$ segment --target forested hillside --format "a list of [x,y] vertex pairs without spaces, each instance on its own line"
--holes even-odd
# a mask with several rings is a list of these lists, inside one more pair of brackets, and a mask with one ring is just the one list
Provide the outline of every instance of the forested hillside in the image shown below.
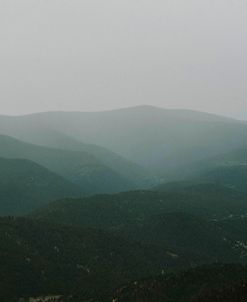
[[245,123],[213,115],[188,111],[171,111],[146,106],[101,113],[45,113],[16,117],[0,117],[0,201],[0,300],[4,302],[56,301],[61,302],[157,302],[225,302],[235,296],[242,302],[246,296],[245,286],[247,282],[247,237],[246,152],[245,137],[247,127]]
[[74,197],[78,197],[82,195],[82,192],[79,187],[58,175],[39,165],[31,161],[20,159],[8,159],[0,158],[0,215],[18,215],[25,214],[46,204],[54,200],[69,196]]
[[125,178],[103,164],[89,153],[81,151],[74,151],[44,147],[30,144],[22,142],[13,138],[1,135],[0,138],[0,156],[7,158],[18,158],[31,160],[45,167],[51,171],[65,178],[80,187],[82,192],[89,194],[100,192],[115,192],[129,189],[134,187],[131,181]]

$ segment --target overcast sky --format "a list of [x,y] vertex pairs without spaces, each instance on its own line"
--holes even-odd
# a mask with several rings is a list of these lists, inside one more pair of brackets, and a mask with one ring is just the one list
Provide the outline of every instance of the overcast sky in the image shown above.
[[79,110],[83,111],[111,109],[141,104],[147,104],[171,108],[187,108],[247,118],[247,0],[88,0],[0,0],[0,114],[20,114],[32,112],[52,110]]

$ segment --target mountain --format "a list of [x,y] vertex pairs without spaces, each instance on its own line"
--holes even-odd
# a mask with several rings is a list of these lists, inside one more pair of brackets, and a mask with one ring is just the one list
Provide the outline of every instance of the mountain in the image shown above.
[[80,187],[83,193],[88,194],[102,192],[114,192],[126,190],[133,188],[134,184],[106,166],[89,153],[81,151],[74,151],[51,148],[28,144],[7,136],[0,135],[0,156],[6,158],[17,158],[31,160],[45,167],[55,173],[61,176]]
[[180,191],[159,192],[151,191],[139,191],[127,192],[109,195],[98,195],[81,199],[66,199],[53,202],[33,213],[34,218],[53,220],[55,222],[67,224],[85,225],[109,229],[116,229],[133,224],[141,224],[147,217],[173,212],[179,212],[191,214],[212,219],[217,218],[223,218],[232,215],[241,215],[247,213],[246,195],[225,187],[207,184],[205,185],[200,185]]
[[233,264],[228,265],[218,264],[213,264],[215,265],[204,266],[175,274],[162,276],[145,280],[138,280],[128,285],[120,287],[115,293],[111,301],[128,302],[208,302],[231,302],[235,301],[242,302],[246,301],[247,295],[246,287],[247,279],[247,268],[244,266]]
[[242,200],[242,206],[246,199],[246,191],[240,189],[240,184],[245,184],[245,179],[237,178],[236,175],[229,175],[229,179],[234,179],[235,185],[230,184],[220,175],[219,179],[207,178],[209,174],[203,174],[203,176],[194,179],[190,181],[175,182],[169,183],[165,183],[157,186],[152,189],[155,191],[162,192],[167,194],[169,193],[176,192],[184,195],[198,197],[199,202],[201,199],[205,201],[205,205],[203,205],[203,201],[197,206],[205,207],[211,207],[215,206],[215,211],[218,212],[221,208],[223,213],[230,205],[229,212],[234,203],[235,199],[237,208],[238,201]]
[[204,184],[208,183],[215,184],[227,187],[242,192],[247,193],[247,148],[241,148],[231,152],[223,153],[205,160],[199,161],[187,166],[181,174],[180,181],[169,182],[158,185],[153,189],[162,191],[170,189],[179,189],[193,186],[193,184]]
[[53,200],[68,197],[78,197],[82,195],[79,187],[41,166],[31,161],[18,159],[8,159],[0,158],[0,215],[16,215],[25,214]]
[[113,232],[128,239],[170,250],[170,255],[178,260],[182,256],[187,259],[187,263],[199,264],[220,261],[228,262],[235,261],[245,262],[247,254],[244,246],[238,246],[236,237],[232,236],[232,232],[215,222],[226,219],[234,215],[244,215],[247,211],[247,203],[241,194],[227,188],[208,186],[199,186],[192,191],[170,192],[156,192],[142,191],[121,193],[113,195],[99,195],[82,199],[69,199],[53,202],[43,208],[33,212],[30,217],[37,220],[77,226],[90,227]]
[[246,146],[247,138],[247,123],[223,117],[200,112],[184,110],[169,110],[148,106],[141,106],[137,107],[103,112],[53,112],[41,113],[18,117],[0,117],[0,132],[20,138],[20,132],[23,128],[22,134],[25,133],[27,128],[32,129],[25,136],[33,139],[36,133],[44,131],[47,129],[61,133],[87,144],[97,145],[113,151],[159,175],[159,177],[165,181],[174,180],[180,178],[183,174],[183,167],[194,162],[205,159]]
[[169,182],[165,182],[158,185],[153,188],[154,190],[163,191],[181,190],[184,189],[190,190],[195,185],[202,184],[200,185],[213,184],[226,187],[242,192],[246,194],[247,190],[247,148],[241,148],[234,151],[223,153],[205,160],[199,161],[187,166],[181,173],[180,177],[178,181]]
[[[235,237],[231,233],[231,228],[227,230],[213,221],[191,214],[180,212],[170,212],[149,217],[141,223],[134,225],[130,225],[124,228],[124,231],[128,238],[140,241],[144,243],[165,247],[169,246],[175,258],[181,255],[190,255],[187,260],[195,264],[221,262],[230,262],[237,259],[244,262],[246,258],[246,250],[240,247],[234,251],[233,250],[236,242]],[[243,256],[240,260],[239,253]]]
[[[23,298],[26,302],[31,297],[51,296],[61,297],[60,301],[66,302],[95,301],[101,302],[114,301],[166,301],[173,302],[192,301],[188,298],[195,297],[201,293],[204,288],[208,294],[211,289],[238,284],[247,279],[247,271],[245,267],[236,264],[207,266],[174,273],[182,268],[190,268],[197,264],[190,262],[186,252],[176,255],[171,247],[160,246],[134,241],[114,232],[108,232],[92,228],[67,226],[23,218],[10,218],[0,218],[0,301],[5,302],[16,302]],[[161,277],[150,278],[162,273]],[[201,240],[205,238],[202,232]],[[207,247],[213,249],[215,245]]]
[[[34,301],[30,297],[47,301],[49,296],[60,302],[155,301],[180,302],[195,302],[228,298],[237,295],[241,300],[244,294],[242,290],[247,282],[247,268],[236,263],[247,264],[247,205],[246,201],[247,151],[247,123],[210,114],[183,110],[168,110],[147,106],[112,111],[88,113],[74,112],[51,112],[15,117],[0,116],[0,215],[25,215],[25,217],[0,217],[0,302]],[[219,265],[220,262],[236,264]]]
[[115,172],[135,183],[137,187],[154,183],[154,175],[150,174],[148,171],[139,165],[127,159],[120,155],[105,148],[92,144],[86,144],[76,139],[72,136],[53,129],[53,127],[50,128],[38,120],[34,119],[30,119],[24,116],[22,117],[0,117],[0,133],[7,135],[28,143],[58,149],[63,149],[73,151],[80,151],[85,152],[93,156],[104,165],[108,167]]
[[194,297],[193,302],[208,302],[212,301],[223,302],[233,302],[231,301],[245,302],[247,299],[247,283],[246,281],[242,281],[237,284],[225,286],[221,288],[208,290],[209,291],[200,294],[195,299]]
[[238,246],[242,246],[245,250],[245,254],[247,251],[247,216],[246,214],[244,215],[232,215],[226,219],[220,219],[216,221],[216,223],[219,228],[223,229],[234,239]]
[[[178,261],[167,254],[166,250],[133,242],[110,233],[88,228],[78,228],[44,223],[22,218],[0,218],[0,302],[17,302],[21,298],[44,296],[69,296],[75,292],[80,297],[79,301],[88,301],[93,298],[102,300],[106,297],[110,296],[115,288],[139,278],[143,278],[160,273],[164,267],[173,268],[177,266]],[[70,301],[76,302],[75,298]]]
[[247,148],[243,148],[239,150],[218,156],[209,160],[202,165],[203,169],[206,170],[197,174],[196,177],[208,182],[221,184],[229,187],[243,192],[247,192]]

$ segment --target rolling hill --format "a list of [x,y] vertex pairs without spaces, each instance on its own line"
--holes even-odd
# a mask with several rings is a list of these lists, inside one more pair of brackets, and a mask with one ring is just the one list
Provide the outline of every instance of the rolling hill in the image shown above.
[[[223,286],[237,286],[241,282],[246,281],[247,275],[246,268],[237,264],[205,266],[171,274],[183,268],[190,268],[206,260],[200,257],[198,263],[192,261],[191,254],[181,251],[179,255],[174,254],[172,246],[161,246],[134,241],[114,232],[108,232],[92,228],[67,226],[23,218],[0,218],[0,299],[4,302],[16,302],[21,298],[28,302],[30,297],[53,296],[61,297],[60,301],[66,302],[95,301],[101,302],[120,301],[144,301],[151,302],[155,301],[190,302],[189,298],[198,296],[202,294],[202,288],[208,295],[214,289],[219,289]],[[212,238],[218,240],[217,234],[212,234]],[[198,227],[193,219],[191,226]],[[186,226],[191,222],[191,215],[187,221]],[[215,243],[207,248],[214,249]],[[161,273],[163,276],[150,278]],[[203,231],[200,241],[205,238]],[[200,227],[199,232],[204,227]],[[187,238],[183,238],[184,243]]]
[[103,300],[105,296],[109,297],[115,288],[138,278],[160,273],[162,269],[167,266],[171,269],[177,267],[179,261],[166,254],[166,250],[144,245],[127,240],[109,233],[93,229],[68,227],[34,221],[22,218],[0,218],[0,301],[5,302],[15,302],[22,298],[53,295],[60,296],[69,296],[75,292],[80,297],[79,301],[88,301],[93,298]]
[[130,181],[104,165],[92,155],[86,152],[80,151],[74,151],[44,147],[25,143],[7,136],[0,135],[0,157],[9,158],[17,158],[31,160],[45,167],[51,171],[61,176],[80,187],[81,191],[86,194],[110,192],[116,192],[130,189],[134,187],[134,184]]
[[64,198],[69,196],[74,197],[78,197],[82,195],[79,187],[41,166],[31,161],[18,159],[8,159],[0,158],[0,216],[7,215],[17,215],[24,214],[40,207],[46,203],[60,198]]
[[242,192],[247,193],[247,148],[242,148],[231,152],[223,153],[205,160],[196,162],[191,165],[187,165],[186,169],[181,174],[181,178],[177,181],[165,183],[159,185],[154,189],[161,190],[174,190],[175,188],[179,190],[184,187],[190,187],[194,184],[199,184],[208,183],[215,184],[227,187]]
[[226,153],[218,156],[207,161],[202,164],[202,169],[206,171],[201,171],[194,176],[197,178],[201,178],[201,180],[213,183],[218,183],[243,192],[247,192],[247,148],[243,148],[232,152]]
[[242,302],[246,301],[247,293],[246,289],[247,275],[247,271],[246,267],[239,265],[231,265],[213,264],[215,265],[205,266],[171,275],[166,275],[155,278],[144,280],[138,280],[128,285],[123,286],[116,291],[113,297],[113,301],[126,302],[200,302],[231,302],[235,301]]
[[53,202],[33,213],[33,217],[43,219],[53,220],[55,222],[68,224],[85,225],[96,227],[111,229],[117,229],[130,224],[141,224],[147,217],[173,212],[179,212],[191,214],[212,219],[217,218],[223,218],[232,215],[239,215],[247,213],[246,195],[225,187],[208,184],[195,186],[181,191],[158,192],[152,191],[137,191],[114,194],[98,195],[81,199],[66,199]]
[[142,191],[122,193],[111,195],[99,195],[82,199],[67,199],[54,202],[32,213],[31,217],[40,221],[54,222],[58,224],[90,227],[113,232],[128,239],[170,250],[170,255],[178,260],[181,256],[186,257],[188,264],[200,264],[221,261],[225,262],[238,261],[245,262],[247,255],[245,247],[237,244],[237,238],[230,231],[215,222],[226,219],[234,215],[241,215],[247,213],[247,206],[246,201],[242,199],[242,195],[227,188],[211,186],[203,186],[199,186],[192,191],[170,192],[154,192]]
[[112,151],[94,144],[86,144],[74,138],[73,135],[69,135],[53,129],[53,127],[49,128],[47,124],[40,123],[35,118],[30,120],[28,117],[0,117],[0,133],[17,139],[28,143],[47,147],[51,148],[85,152],[91,155],[103,164],[122,176],[130,180],[138,186],[147,185],[154,182],[154,176],[141,166]]
[[[170,212],[146,218],[142,223],[126,226],[123,230],[127,237],[145,243],[165,247],[169,246],[174,258],[179,257],[184,254],[192,255],[188,260],[197,265],[201,263],[230,262],[234,260],[245,262],[246,260],[246,250],[240,247],[233,252],[233,248],[237,241],[234,236],[232,236],[230,227],[228,230],[210,220],[204,219],[202,217],[182,212]],[[239,254],[243,255],[242,259],[239,258]]]
[[17,117],[0,117],[0,128],[2,133],[31,141],[35,138],[36,134],[48,130],[58,132],[90,145],[97,145],[113,151],[138,164],[147,168],[165,181],[179,179],[183,174],[183,167],[189,164],[246,146],[247,138],[247,123],[232,119],[200,112],[185,110],[167,110],[150,106],[140,106],[131,108],[101,112],[49,112]]
[[[98,301],[140,301],[195,302],[244,294],[241,290],[247,282],[247,268],[236,264],[198,267],[203,264],[218,262],[247,264],[246,218],[247,214],[246,190],[247,176],[247,123],[219,116],[187,110],[168,110],[147,106],[103,112],[49,112],[16,117],[0,116],[0,215],[25,215],[25,218],[0,217],[0,300],[4,302],[14,302],[40,296],[58,296],[65,302]],[[177,271],[194,268],[183,272]]]

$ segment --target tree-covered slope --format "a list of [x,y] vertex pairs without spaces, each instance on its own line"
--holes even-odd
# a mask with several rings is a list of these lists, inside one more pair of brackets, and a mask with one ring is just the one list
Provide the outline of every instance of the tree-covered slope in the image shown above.
[[238,190],[236,191],[247,192],[247,148],[237,149],[231,152],[225,152],[216,156],[208,158],[208,159],[196,162],[191,165],[184,166],[183,171],[177,179],[173,182],[165,182],[162,184],[158,185],[155,189],[162,191],[170,189],[179,189],[179,190],[183,187],[190,187],[194,184],[203,183],[208,183],[215,184]]
[[68,296],[74,293],[80,296],[80,301],[88,301],[93,298],[100,298],[109,297],[115,288],[136,279],[160,273],[164,267],[174,268],[178,266],[178,261],[167,254],[166,250],[133,242],[112,234],[93,229],[68,227],[39,222],[21,218],[0,218],[0,302],[17,302],[22,297],[57,295]]
[[195,297],[193,298],[192,302],[235,302],[233,301],[239,302],[243,302],[247,301],[247,281],[242,281],[236,284],[231,284],[225,285],[220,288],[216,288],[205,290],[204,290]]
[[194,176],[199,178],[203,181],[220,184],[230,187],[243,192],[247,192],[247,148],[243,148],[232,152],[223,154],[202,163],[202,172],[199,168],[199,172]]
[[227,188],[207,185],[201,185],[189,191],[175,192],[154,192],[142,191],[121,193],[113,195],[99,195],[82,199],[67,199],[54,202],[32,213],[31,217],[43,221],[50,221],[67,225],[88,226],[114,232],[129,239],[164,248],[169,248],[171,256],[177,259],[186,255],[188,264],[196,264],[219,261],[246,261],[245,247],[237,245],[237,241],[228,230],[222,228],[215,222],[233,215],[241,215],[247,212],[247,205],[241,194]]
[[42,146],[51,147],[57,149],[62,149],[74,151],[82,151],[92,155],[103,164],[122,176],[134,182],[138,186],[148,185],[149,183],[154,181],[152,175],[145,169],[139,165],[120,155],[105,148],[92,144],[87,144],[83,143],[83,140],[78,140],[74,138],[73,133],[69,135],[60,130],[62,129],[55,130],[53,126],[51,127],[46,123],[39,120],[34,117],[32,118],[28,116],[16,117],[0,117],[0,133],[4,134],[29,143]]
[[122,230],[129,238],[143,242],[143,243],[156,245],[164,247],[169,246],[171,251],[173,251],[173,257],[177,258],[184,254],[188,254],[192,256],[187,259],[194,264],[198,264],[207,262],[211,263],[220,261],[221,262],[241,261],[246,262],[246,250],[242,247],[236,247],[237,241],[230,231],[228,231],[209,219],[204,219],[195,215],[179,212],[171,212],[149,217],[141,223],[127,226]]
[[0,158],[0,216],[7,215],[16,215],[25,214],[28,212],[38,208],[47,203],[57,199],[64,198],[69,196],[74,197],[78,197],[82,195],[79,187],[45,168],[31,161],[19,159],[10,159]]
[[184,165],[195,163],[193,162],[205,159],[245,146],[247,141],[247,125],[246,123],[222,117],[194,111],[184,110],[169,110],[148,106],[141,106],[137,107],[103,112],[55,112],[41,113],[13,118],[11,117],[0,117],[0,129],[2,129],[2,133],[18,137],[18,129],[26,125],[26,129],[34,127],[30,136],[34,137],[36,132],[46,129],[50,129],[72,137],[87,144],[93,144],[101,146],[111,150],[139,164],[148,168],[165,180],[176,179],[182,175]]
[[229,264],[231,265],[214,264],[216,265],[205,266],[171,275],[166,275],[151,279],[136,281],[131,284],[122,287],[117,290],[114,295],[113,301],[126,302],[202,302],[242,302],[246,301],[247,293],[245,286],[247,279],[247,269],[245,266]]
[[52,219],[60,223],[84,225],[89,225],[110,228],[118,228],[119,226],[141,222],[148,217],[170,212],[183,212],[211,218],[224,217],[234,214],[242,214],[247,212],[246,195],[222,186],[206,184],[190,187],[185,190],[179,191],[175,190],[166,192],[144,191],[137,191],[114,194],[97,195],[88,198],[78,199],[66,199],[51,203],[48,206],[33,213],[34,217],[45,219]]
[[[203,300],[217,292],[222,296],[222,289],[230,290],[243,294],[239,289],[240,284],[247,281],[247,267],[235,264],[205,266],[171,274],[172,270],[190,266],[187,258],[181,255],[178,259],[167,249],[151,245],[144,244],[125,239],[118,235],[90,228],[79,228],[52,224],[21,218],[0,218],[0,299],[4,302],[18,302],[22,298],[29,302],[29,297],[48,296],[62,296],[59,301],[68,302],[94,301],[103,302],[119,301],[124,302],[152,302],[156,301],[169,302],[176,302],[209,301]],[[161,274],[161,277],[149,277]],[[225,300],[215,300],[221,302]]]
[[31,160],[43,166],[57,174],[65,178],[79,186],[84,193],[113,192],[121,191],[129,189],[133,187],[132,182],[117,173],[103,164],[89,153],[81,151],[74,151],[50,148],[25,143],[7,136],[0,135],[0,156],[7,158],[19,158]]

